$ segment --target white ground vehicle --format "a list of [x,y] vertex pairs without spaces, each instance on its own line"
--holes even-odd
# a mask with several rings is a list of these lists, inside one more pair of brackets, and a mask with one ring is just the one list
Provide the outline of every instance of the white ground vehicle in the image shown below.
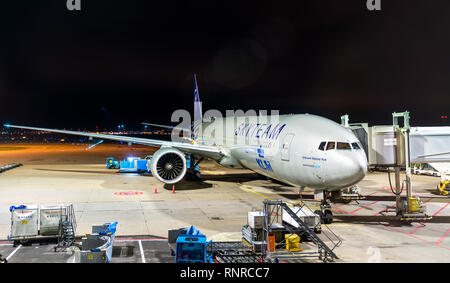
[[432,167],[428,164],[417,164],[413,167],[412,172],[413,174],[420,175],[428,175],[438,177],[442,176],[441,175],[441,173]]

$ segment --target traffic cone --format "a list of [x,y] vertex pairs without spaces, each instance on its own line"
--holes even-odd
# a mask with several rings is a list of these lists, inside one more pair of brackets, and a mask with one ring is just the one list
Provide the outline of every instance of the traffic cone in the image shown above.
[[156,195],[157,191],[157,186],[155,184],[155,188],[154,192]]
[[174,185],[173,184],[172,194],[173,193],[174,195],[175,191]]

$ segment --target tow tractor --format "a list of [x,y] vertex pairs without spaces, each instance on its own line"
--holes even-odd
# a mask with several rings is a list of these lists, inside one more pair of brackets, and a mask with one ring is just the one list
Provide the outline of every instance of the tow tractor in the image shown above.
[[185,234],[179,234],[174,245],[169,242],[169,246],[171,249],[171,253],[175,255],[175,263],[184,262],[191,263],[195,262],[206,263],[211,263],[213,262],[212,258],[213,254],[212,247],[212,241],[207,241],[206,236],[201,233],[194,226],[190,226],[187,230]]
[[109,169],[118,169],[120,168],[119,161],[115,160],[114,157],[108,157],[106,160],[106,167]]

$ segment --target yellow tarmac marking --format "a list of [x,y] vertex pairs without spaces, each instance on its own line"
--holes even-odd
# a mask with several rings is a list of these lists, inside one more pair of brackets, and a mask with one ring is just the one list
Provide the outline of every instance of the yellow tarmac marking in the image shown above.
[[257,192],[251,189],[244,185],[240,185],[240,187],[245,189],[253,193],[266,199],[271,201],[273,200],[269,198],[264,195]]
[[225,175],[228,173],[225,171],[216,171],[202,170],[202,173],[213,175]]

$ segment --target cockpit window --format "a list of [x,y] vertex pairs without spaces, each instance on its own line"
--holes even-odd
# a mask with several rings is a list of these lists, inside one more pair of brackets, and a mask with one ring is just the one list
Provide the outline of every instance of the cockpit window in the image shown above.
[[326,149],[326,150],[330,150],[335,149],[335,142],[328,142]]
[[321,142],[318,149],[324,151],[325,149],[326,142]]
[[351,150],[352,147],[351,146],[349,143],[339,142],[337,142],[337,149],[340,150]]
[[356,142],[352,143],[352,145],[353,149],[357,149],[355,150],[360,149],[361,149],[360,145]]

